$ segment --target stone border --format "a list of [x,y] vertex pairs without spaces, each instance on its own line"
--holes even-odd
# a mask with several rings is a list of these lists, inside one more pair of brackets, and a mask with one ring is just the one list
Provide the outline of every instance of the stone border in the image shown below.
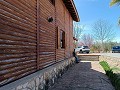
[[99,57],[100,55],[95,54],[97,55],[91,54],[78,54],[79,59],[82,61],[99,61]]
[[0,90],[46,90],[50,87],[56,82],[58,78],[60,78],[65,71],[71,66],[75,64],[75,59],[73,56],[72,58],[65,60],[51,66],[39,71],[25,77],[11,83],[4,86],[0,87]]

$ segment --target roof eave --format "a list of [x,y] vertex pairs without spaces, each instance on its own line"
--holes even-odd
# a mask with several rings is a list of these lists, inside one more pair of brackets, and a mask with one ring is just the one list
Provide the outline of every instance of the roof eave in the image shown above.
[[71,15],[71,17],[72,17],[74,21],[79,22],[80,20],[78,13],[73,0],[63,0],[64,3],[66,7]]

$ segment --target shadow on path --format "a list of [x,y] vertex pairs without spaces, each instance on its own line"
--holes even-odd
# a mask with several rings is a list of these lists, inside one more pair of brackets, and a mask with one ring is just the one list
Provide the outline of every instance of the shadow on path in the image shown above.
[[111,84],[111,83],[108,78],[104,73],[101,67],[100,66],[98,61],[92,61],[88,62],[81,62],[70,68],[69,69],[55,84],[55,85],[48,89],[51,90],[114,90],[114,88]]

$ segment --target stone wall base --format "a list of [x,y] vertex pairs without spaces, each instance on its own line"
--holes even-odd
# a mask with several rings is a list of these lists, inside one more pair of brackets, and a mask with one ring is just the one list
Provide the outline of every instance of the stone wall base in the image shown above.
[[25,77],[13,82],[2,87],[0,87],[0,90],[46,90],[50,87],[56,82],[58,78],[60,78],[65,71],[70,67],[75,64],[75,59],[74,57],[63,61],[51,66],[39,71]]

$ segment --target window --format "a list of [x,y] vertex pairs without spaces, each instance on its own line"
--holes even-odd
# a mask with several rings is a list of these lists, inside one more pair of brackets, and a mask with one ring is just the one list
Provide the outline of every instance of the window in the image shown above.
[[65,47],[65,31],[62,30],[57,27],[57,48],[60,49],[64,49]]
[[62,30],[60,30],[60,46],[61,48],[65,48],[65,32]]
[[53,5],[55,6],[55,0],[50,0]]

